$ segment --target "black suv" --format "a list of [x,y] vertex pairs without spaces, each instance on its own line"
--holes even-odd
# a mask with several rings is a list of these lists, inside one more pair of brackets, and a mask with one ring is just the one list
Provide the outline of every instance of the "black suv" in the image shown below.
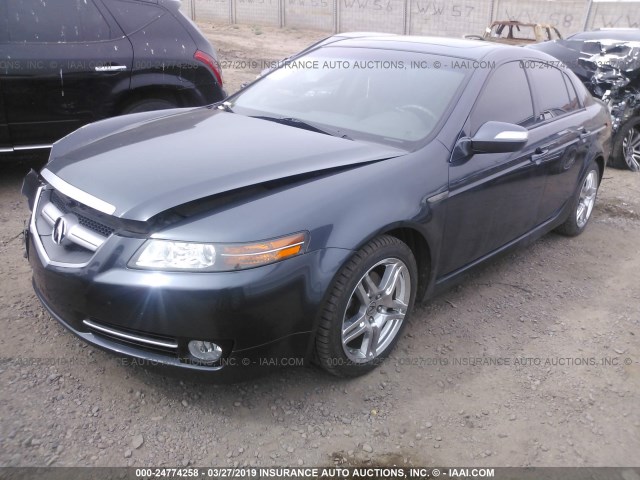
[[121,114],[176,107],[198,106],[213,103],[223,98],[222,77],[215,50],[193,23],[179,12],[179,0],[58,0],[47,2],[40,0],[0,0],[0,153],[48,148],[57,140],[87,123]]

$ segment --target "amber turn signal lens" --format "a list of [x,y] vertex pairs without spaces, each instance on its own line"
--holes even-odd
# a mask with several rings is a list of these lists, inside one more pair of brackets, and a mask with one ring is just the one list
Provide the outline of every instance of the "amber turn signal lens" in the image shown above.
[[234,270],[257,266],[275,262],[302,253],[306,240],[306,234],[300,233],[270,241],[239,245],[223,245],[220,251],[220,260],[224,263],[225,269]]

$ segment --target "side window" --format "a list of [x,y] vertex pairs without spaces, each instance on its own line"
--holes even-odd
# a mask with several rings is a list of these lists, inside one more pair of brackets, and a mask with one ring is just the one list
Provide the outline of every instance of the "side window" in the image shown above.
[[488,79],[474,107],[471,117],[471,129],[472,135],[485,123],[489,121],[500,121],[528,127],[534,123],[534,113],[530,90],[524,70],[518,62],[511,62],[497,68]]
[[558,69],[548,64],[537,62],[533,62],[528,70],[538,101],[536,116],[538,122],[543,122],[564,115],[576,109],[576,97],[572,103],[565,81],[565,75]]
[[55,43],[88,42],[111,39],[110,27],[92,0],[57,0],[53,1],[29,0],[7,0],[9,41],[23,43]]

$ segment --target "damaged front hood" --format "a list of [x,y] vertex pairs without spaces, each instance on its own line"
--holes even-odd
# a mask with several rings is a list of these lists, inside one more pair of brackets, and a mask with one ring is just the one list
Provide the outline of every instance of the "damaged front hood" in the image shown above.
[[578,62],[591,76],[592,92],[597,96],[602,96],[609,88],[623,88],[630,84],[634,87],[639,87],[640,71],[640,42],[608,40],[584,41],[582,52]]
[[601,97],[606,86],[623,87],[629,84],[640,87],[638,83],[640,75],[640,41],[619,40],[611,39],[585,40],[568,39],[547,42],[527,47],[533,49],[542,51],[559,59],[578,76],[594,96]]
[[44,178],[67,195],[102,211],[124,219],[143,221],[174,207],[203,198],[265,182],[396,157],[408,152],[384,145],[345,139],[205,107],[194,109],[146,113],[114,118],[85,127],[56,143],[52,149],[51,160],[42,172]]

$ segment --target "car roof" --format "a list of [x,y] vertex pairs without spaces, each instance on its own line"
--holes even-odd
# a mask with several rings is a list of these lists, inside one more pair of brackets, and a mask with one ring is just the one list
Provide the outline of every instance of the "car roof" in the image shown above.
[[567,38],[569,40],[608,40],[631,41],[640,41],[640,29],[628,28],[623,29],[602,29],[577,33]]
[[492,54],[509,58],[521,58],[533,56],[543,59],[553,58],[543,53],[526,51],[519,47],[484,41],[441,37],[393,35],[383,36],[360,36],[356,38],[345,38],[329,44],[323,48],[348,47],[353,47],[407,51],[414,51],[438,55],[465,58],[472,60],[480,60]]
[[328,38],[355,38],[370,37],[393,36],[398,34],[380,32],[358,31],[352,32],[345,32],[336,34]]

